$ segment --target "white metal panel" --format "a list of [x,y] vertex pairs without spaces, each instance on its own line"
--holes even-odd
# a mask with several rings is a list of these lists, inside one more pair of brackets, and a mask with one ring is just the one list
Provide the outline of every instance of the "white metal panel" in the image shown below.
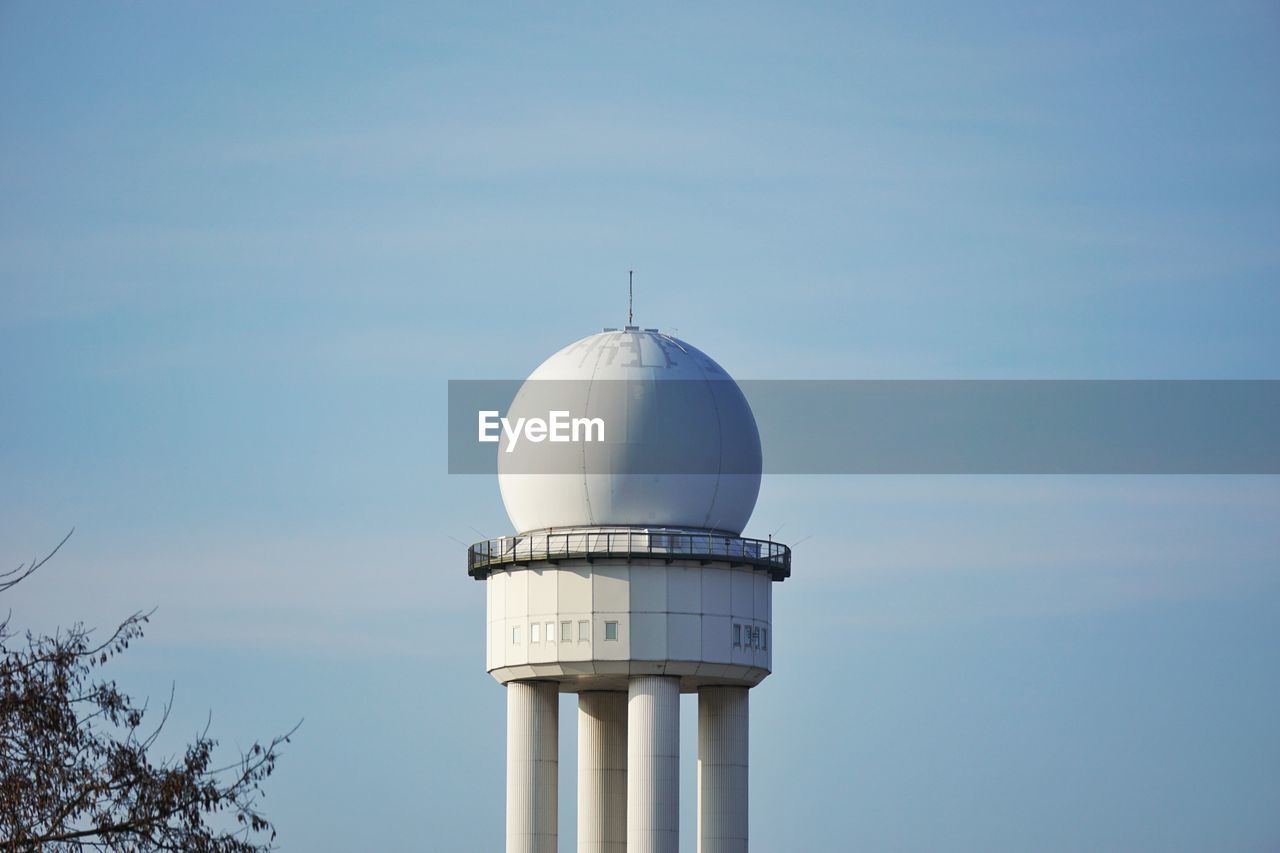
[[647,660],[658,661],[667,659],[667,613],[633,613],[629,618],[631,658],[635,660]]
[[701,588],[701,579],[702,571],[701,567],[673,565],[667,569],[667,609],[674,612],[697,614],[702,613]]
[[701,659],[701,617],[693,614],[673,613],[667,615],[667,656],[669,660],[688,661],[697,661]]
[[488,623],[486,635],[486,669],[490,671],[506,664],[506,647],[504,643],[504,632],[506,625],[505,620],[498,620]]
[[506,583],[506,619],[525,619],[528,614],[528,582],[529,572],[521,570],[517,570],[509,573]]
[[705,615],[701,618],[702,628],[702,655],[701,660],[713,663],[728,663],[732,661],[731,640],[731,618],[727,616],[719,616]]
[[731,612],[731,591],[730,570],[708,567],[701,571],[701,609],[704,614],[728,616]]
[[504,571],[493,571],[485,582],[487,593],[487,619],[491,621],[504,619],[506,614],[506,603],[508,572]]
[[633,566],[630,571],[630,608],[632,612],[663,612],[667,611],[667,567],[659,565],[645,565],[643,566]]
[[629,608],[629,568],[624,565],[596,565],[592,576],[593,598],[593,608],[597,613],[610,612],[626,612]]
[[562,568],[556,572],[558,587],[558,606],[562,612],[586,613],[592,609],[592,573],[589,567]]
[[772,580],[766,575],[756,571],[754,579],[754,588],[755,596],[754,615],[757,620],[767,622],[771,619],[770,608],[771,602]]
[[738,620],[749,620],[755,617],[755,599],[754,574],[747,570],[734,570],[730,572],[732,589],[731,614]]
[[554,614],[557,610],[558,589],[557,591],[559,571],[551,568],[542,568],[526,570],[529,586],[529,616],[544,616],[548,614]]

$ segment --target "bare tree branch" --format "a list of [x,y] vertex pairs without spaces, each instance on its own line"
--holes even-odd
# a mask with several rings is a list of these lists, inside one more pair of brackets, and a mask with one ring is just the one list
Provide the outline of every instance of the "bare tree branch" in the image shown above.
[[38,570],[54,556],[75,531],[74,526],[64,537],[43,559],[33,560],[29,566],[25,563],[21,564],[16,568],[7,572],[0,573],[0,593],[7,590]]
[[[209,736],[209,723],[181,755],[157,760],[149,754],[169,719],[174,703],[174,685],[154,727],[142,730],[149,704],[138,704],[112,682],[92,676],[142,634],[153,611],[133,613],[102,642],[93,642],[92,631],[78,624],[49,636],[25,635],[25,643],[10,648],[6,620],[0,624],[0,849],[55,851],[113,850],[126,851],[211,851],[215,853],[253,853],[270,849],[276,833],[257,806],[262,784],[272,773],[282,745],[289,742],[297,727],[265,744],[255,743],[236,762],[216,767],[213,758],[217,742]],[[66,540],[44,558],[0,575],[0,593],[46,564]]]

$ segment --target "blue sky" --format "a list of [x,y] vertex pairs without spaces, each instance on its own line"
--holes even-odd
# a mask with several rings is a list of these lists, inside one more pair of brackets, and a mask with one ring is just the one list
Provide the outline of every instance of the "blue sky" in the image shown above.
[[[8,595],[16,623],[45,628],[79,619],[104,626],[136,609],[159,606],[148,639],[120,664],[119,680],[159,700],[176,680],[173,744],[213,715],[228,748],[307,720],[268,789],[285,850],[500,849],[504,696],[483,670],[483,598],[458,543],[509,530],[493,480],[445,475],[445,379],[521,377],[563,343],[624,319],[627,269],[637,270],[637,321],[677,331],[741,378],[1276,378],[1280,305],[1280,13],[1269,3],[898,4],[486,7],[420,4],[1,4],[0,24],[0,385],[9,415],[0,421],[0,544],[13,565],[78,530],[55,564]],[[776,590],[775,673],[753,696],[752,836],[757,850],[1011,850],[1270,850],[1280,846],[1280,667],[1280,484],[1267,477],[768,477],[749,533],[799,541],[794,578]],[[573,711],[562,705],[562,850],[573,849]],[[693,850],[693,704],[685,702],[684,845]]]

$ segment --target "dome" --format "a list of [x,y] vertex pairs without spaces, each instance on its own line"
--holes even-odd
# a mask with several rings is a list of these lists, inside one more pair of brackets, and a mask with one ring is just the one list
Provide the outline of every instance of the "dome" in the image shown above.
[[536,368],[514,398],[507,417],[546,416],[552,407],[603,422],[603,440],[563,445],[556,464],[529,462],[552,449],[548,444],[517,441],[509,450],[505,438],[498,450],[499,487],[506,510],[517,532],[570,527],[615,526],[711,529],[739,535],[748,521],[758,498],[761,472],[761,447],[755,419],[739,387],[721,366],[695,347],[656,330],[631,328],[590,335],[561,349]]

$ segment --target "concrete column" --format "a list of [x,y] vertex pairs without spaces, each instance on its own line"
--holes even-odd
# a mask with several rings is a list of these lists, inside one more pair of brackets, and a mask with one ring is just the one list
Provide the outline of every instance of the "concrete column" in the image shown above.
[[578,758],[577,845],[578,853],[627,853],[627,759],[628,743],[627,726],[628,694],[621,691],[585,691],[578,695]]
[[679,853],[679,678],[663,676],[634,676],[629,681],[628,708],[627,792],[627,853]]
[[748,749],[749,720],[748,687],[716,686],[700,688],[698,723],[698,853],[746,853],[748,849]]
[[557,844],[558,726],[558,684],[547,681],[514,681],[507,684],[507,777],[506,800],[506,853],[556,853]]

